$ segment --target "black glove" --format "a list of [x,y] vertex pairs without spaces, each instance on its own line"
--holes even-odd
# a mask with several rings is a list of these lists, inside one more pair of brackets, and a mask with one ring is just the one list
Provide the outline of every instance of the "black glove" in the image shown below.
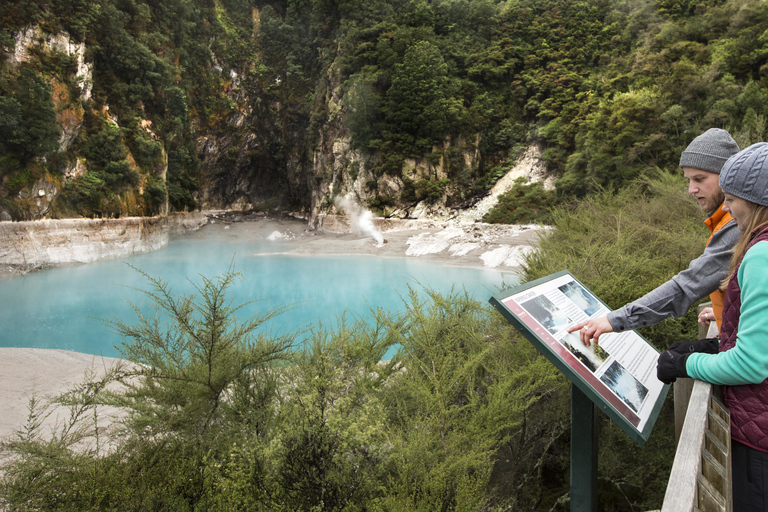
[[686,371],[686,362],[691,353],[682,354],[668,350],[659,356],[657,364],[657,378],[665,384],[670,384],[675,382],[676,378],[685,378],[689,377]]
[[680,354],[701,353],[714,354],[718,353],[719,347],[719,342],[718,338],[708,338],[699,340],[674,343],[667,350]]

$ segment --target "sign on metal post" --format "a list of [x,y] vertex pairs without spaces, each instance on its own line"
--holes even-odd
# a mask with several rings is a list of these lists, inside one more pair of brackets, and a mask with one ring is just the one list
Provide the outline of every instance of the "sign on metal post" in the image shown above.
[[605,316],[611,310],[568,271],[562,271],[495,295],[490,300],[491,304],[572,382],[571,511],[597,511],[597,465],[596,408],[600,409],[641,447],[648,440],[669,388],[656,378],[657,349],[635,331],[603,334],[600,338],[600,344],[587,347],[581,343],[578,332],[569,333],[567,328],[586,320]]
[[588,396],[583,393],[578,387],[571,384],[571,445],[570,490],[571,504],[570,511],[575,512],[597,512],[597,416],[595,412],[595,406]]

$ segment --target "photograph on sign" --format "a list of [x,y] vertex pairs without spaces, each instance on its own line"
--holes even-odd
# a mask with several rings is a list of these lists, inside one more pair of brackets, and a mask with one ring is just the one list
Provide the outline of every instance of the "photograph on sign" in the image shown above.
[[636,431],[644,441],[653,426],[668,388],[656,378],[656,364],[659,352],[641,336],[634,331],[602,334],[598,343],[585,346],[581,341],[578,332],[568,333],[569,328],[588,319],[605,316],[611,310],[571,274],[565,271],[495,295],[490,302],[582,390],[590,391],[589,396],[606,412],[637,440]]

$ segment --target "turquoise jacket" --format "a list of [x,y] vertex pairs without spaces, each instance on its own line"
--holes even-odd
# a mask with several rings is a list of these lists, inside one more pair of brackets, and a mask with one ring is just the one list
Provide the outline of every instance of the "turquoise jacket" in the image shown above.
[[686,371],[690,377],[715,384],[736,385],[761,383],[768,378],[768,241],[759,241],[747,251],[737,273],[737,278],[741,291],[741,306],[738,324],[737,342],[733,348],[717,354],[694,353],[686,361]]

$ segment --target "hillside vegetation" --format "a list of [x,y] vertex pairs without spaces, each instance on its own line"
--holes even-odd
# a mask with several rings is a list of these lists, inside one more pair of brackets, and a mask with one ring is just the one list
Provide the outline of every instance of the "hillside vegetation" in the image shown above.
[[[142,0],[6,1],[0,7],[0,42],[6,51],[0,67],[0,210],[13,219],[158,213],[203,207],[287,208],[315,213],[332,208],[334,195],[352,191],[380,213],[389,215],[419,202],[455,207],[486,191],[530,144],[540,144],[549,173],[556,177],[558,200],[580,197],[605,187],[622,188],[650,167],[674,168],[681,151],[693,137],[713,126],[730,129],[742,145],[764,138],[767,101],[765,32],[768,27],[768,6],[759,0],[508,0],[373,0],[366,2],[318,0],[170,0],[159,3]],[[16,42],[31,26],[38,30],[33,41],[67,34],[72,45],[83,44],[80,54],[48,43],[34,45],[22,61],[15,60]]]

